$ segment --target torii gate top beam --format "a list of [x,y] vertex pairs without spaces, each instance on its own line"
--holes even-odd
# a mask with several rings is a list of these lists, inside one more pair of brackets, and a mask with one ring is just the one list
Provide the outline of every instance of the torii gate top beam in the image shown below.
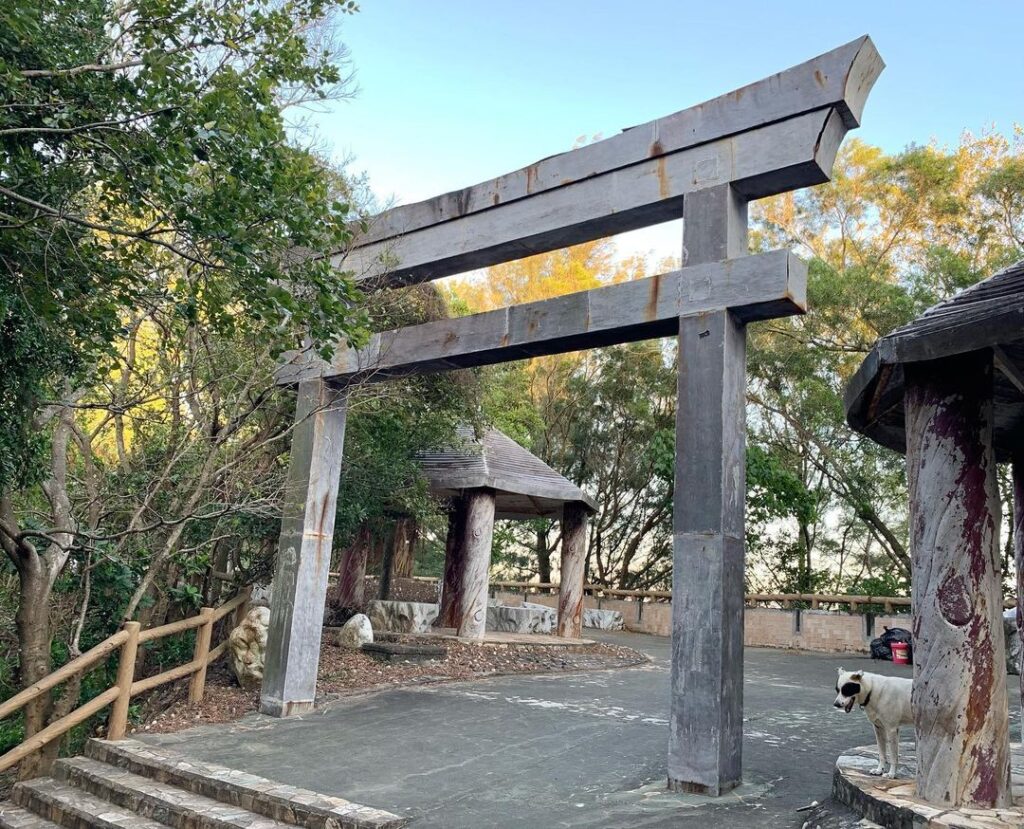
[[865,100],[884,65],[871,40],[865,36],[797,66],[704,103],[630,129],[605,140],[550,157],[503,176],[418,203],[394,208],[377,217],[351,250],[334,255],[334,264],[364,278],[385,274],[392,283],[422,282],[669,220],[681,216],[684,193],[728,183],[749,200],[827,181],[837,148],[847,130],[858,126]]

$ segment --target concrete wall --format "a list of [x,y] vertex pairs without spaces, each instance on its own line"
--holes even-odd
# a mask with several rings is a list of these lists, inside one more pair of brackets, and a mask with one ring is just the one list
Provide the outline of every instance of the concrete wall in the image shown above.
[[[910,629],[910,614],[890,615],[875,615],[869,634],[869,615],[819,610],[788,610],[749,606],[745,610],[745,646],[784,648],[831,652],[868,652],[870,640],[881,634],[886,626]],[[621,611],[627,630],[669,637],[671,629],[671,602],[644,603],[615,599],[600,599],[587,595],[584,606]],[[557,608],[557,594],[538,594],[529,594],[528,601]],[[524,595],[520,593],[500,591],[493,595],[504,604],[520,605]]]

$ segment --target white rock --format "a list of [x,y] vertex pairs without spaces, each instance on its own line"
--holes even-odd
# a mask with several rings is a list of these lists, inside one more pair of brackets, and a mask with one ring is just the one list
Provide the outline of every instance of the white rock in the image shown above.
[[241,687],[250,690],[258,689],[262,685],[267,637],[270,615],[269,607],[254,607],[247,614],[241,623],[229,633],[228,645],[231,667]]
[[370,620],[366,615],[361,613],[353,616],[338,630],[334,643],[339,647],[353,650],[357,650],[364,644],[374,642],[373,630]]

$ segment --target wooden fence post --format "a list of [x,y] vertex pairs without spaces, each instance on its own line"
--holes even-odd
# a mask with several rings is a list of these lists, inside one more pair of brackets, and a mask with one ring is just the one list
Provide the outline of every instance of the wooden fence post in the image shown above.
[[244,620],[247,615],[250,608],[250,602],[251,588],[246,587],[244,591],[246,595],[246,599],[237,607],[233,615],[232,626],[232,630],[240,625]]
[[191,679],[189,691],[189,702],[194,704],[202,701],[204,694],[207,669],[207,661],[209,653],[212,635],[214,609],[209,607],[203,607],[200,613],[204,620],[202,625],[197,629],[193,662],[197,664],[197,668]]
[[128,621],[124,626],[128,636],[121,648],[116,682],[119,693],[113,704],[107,730],[108,740],[122,740],[126,731],[129,706],[131,697],[131,688],[134,677],[141,624],[136,621]]

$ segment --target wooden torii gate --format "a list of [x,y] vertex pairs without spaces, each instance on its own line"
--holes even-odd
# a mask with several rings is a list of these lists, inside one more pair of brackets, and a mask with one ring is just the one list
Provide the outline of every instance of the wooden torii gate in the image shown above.
[[668,779],[674,790],[718,795],[741,783],[745,464],[745,325],[752,321],[804,312],[807,268],[786,250],[747,256],[747,204],[751,200],[826,182],[844,133],[858,126],[866,98],[884,65],[869,38],[863,37],[793,68],[720,97],[472,187],[383,213],[352,250],[336,255],[336,266],[397,285],[422,282],[682,217],[682,269],[663,275],[461,318],[441,320],[378,334],[362,349],[340,348],[330,363],[304,352],[289,355],[278,375],[279,383],[298,387],[297,412],[274,586],[261,710],[280,716],[308,711],[313,705],[345,425],[347,387],[416,372],[442,371],[678,334],[679,358],[674,519],[673,634]]

